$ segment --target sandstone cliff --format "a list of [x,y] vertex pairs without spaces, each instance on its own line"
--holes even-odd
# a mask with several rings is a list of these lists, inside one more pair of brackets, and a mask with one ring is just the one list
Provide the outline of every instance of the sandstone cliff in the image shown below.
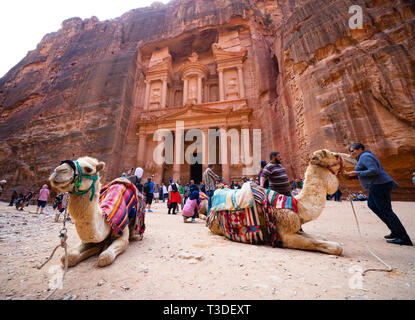
[[275,139],[282,140],[289,136],[288,142],[281,145],[297,172],[304,166],[311,151],[324,147],[333,150],[345,151],[351,142],[360,141],[378,155],[384,167],[401,184],[400,197],[414,199],[414,190],[410,179],[415,167],[415,26],[415,6],[413,1],[352,1],[363,8],[363,29],[351,30],[348,26],[350,1],[339,0],[335,1],[315,0],[311,1],[278,1],[278,9],[284,21],[278,28],[274,48],[280,71],[277,81],[278,97],[275,103],[275,121],[280,125],[274,127]]
[[414,196],[410,178],[415,168],[415,98],[414,5],[411,1],[359,0],[353,2],[364,9],[364,30],[351,30],[348,26],[350,0],[279,0],[275,1],[223,0],[175,0],[166,5],[155,3],[150,7],[133,10],[116,19],[101,22],[94,17],[84,20],[74,18],[64,21],[59,31],[45,36],[36,48],[0,80],[0,175],[12,184],[16,183],[27,188],[37,188],[46,181],[51,169],[61,160],[88,154],[108,163],[105,179],[114,178],[127,168],[135,166],[137,151],[136,121],[141,111],[133,106],[144,85],[143,72],[138,52],[143,45],[183,38],[183,50],[191,52],[193,35],[205,32],[208,38],[210,28],[228,25],[237,18],[249,28],[252,49],[246,86],[250,88],[249,105],[254,106],[253,126],[263,129],[263,159],[273,148],[281,151],[290,176],[302,176],[310,152],[323,147],[344,152],[348,144],[359,140],[377,154],[387,170],[403,187],[401,192],[407,200]]

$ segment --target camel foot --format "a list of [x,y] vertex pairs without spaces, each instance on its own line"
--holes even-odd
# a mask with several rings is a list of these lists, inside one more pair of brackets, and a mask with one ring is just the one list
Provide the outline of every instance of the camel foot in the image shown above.
[[112,264],[116,257],[115,253],[114,252],[110,250],[106,250],[99,255],[98,262],[98,267],[104,267],[108,265]]
[[[80,261],[80,254],[68,253],[68,267],[72,267],[79,263]],[[61,258],[61,262],[64,267],[65,265],[65,256],[64,254]]]
[[136,234],[132,235],[129,239],[129,241],[137,241],[142,240],[142,235]]
[[343,251],[343,249],[341,245],[337,243],[333,242],[331,244],[331,248],[329,250],[334,253],[331,254],[341,256]]

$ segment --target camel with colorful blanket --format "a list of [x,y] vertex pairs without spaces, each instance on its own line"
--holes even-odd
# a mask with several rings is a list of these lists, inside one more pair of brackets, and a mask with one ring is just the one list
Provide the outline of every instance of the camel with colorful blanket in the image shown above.
[[343,250],[341,245],[335,242],[320,240],[302,231],[301,226],[318,218],[324,209],[326,201],[326,195],[335,193],[339,185],[337,175],[344,167],[351,168],[357,163],[350,155],[332,152],[324,149],[314,152],[305,173],[305,180],[301,193],[295,197],[287,197],[249,182],[245,183],[240,190],[221,189],[216,191],[212,199],[212,207],[207,217],[206,224],[213,233],[224,236],[231,240],[245,243],[256,244],[265,243],[270,244],[274,247],[282,247],[296,249],[316,251],[336,255],[341,255]]
[[[81,261],[99,253],[98,266],[103,267],[111,264],[119,254],[125,251],[130,240],[142,239],[145,228],[144,220],[145,214],[145,206],[142,195],[128,179],[118,178],[112,181],[101,189],[99,176],[106,164],[90,157],[81,157],[75,161],[69,160],[62,161],[60,165],[54,170],[49,179],[53,187],[58,189],[60,193],[70,192],[67,207],[68,212],[74,222],[81,243],[76,247],[69,250],[68,257],[68,267],[74,266]],[[60,260],[64,263],[64,257]]]

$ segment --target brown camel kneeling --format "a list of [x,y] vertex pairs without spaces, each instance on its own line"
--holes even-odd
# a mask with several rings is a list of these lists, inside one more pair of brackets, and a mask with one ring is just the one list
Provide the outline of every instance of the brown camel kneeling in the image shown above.
[[[341,245],[335,242],[320,240],[304,232],[300,231],[302,225],[306,223],[317,219],[323,211],[326,201],[326,195],[335,193],[338,189],[339,183],[337,176],[343,167],[354,167],[356,161],[350,156],[346,154],[333,152],[323,149],[313,153],[312,158],[306,170],[303,188],[300,194],[296,196],[298,208],[298,213],[288,209],[273,209],[273,213],[275,217],[278,233],[282,242],[283,247],[287,248],[316,251],[336,255],[341,255],[343,250]],[[224,235],[218,221],[214,218],[209,229],[215,234]]]

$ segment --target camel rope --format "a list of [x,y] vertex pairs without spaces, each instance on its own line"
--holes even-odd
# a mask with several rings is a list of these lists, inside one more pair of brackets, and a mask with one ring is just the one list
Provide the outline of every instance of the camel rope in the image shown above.
[[[60,247],[64,248],[65,254],[65,261],[64,272],[59,282],[51,292],[44,299],[44,300],[48,300],[56,291],[62,284],[68,269],[68,258],[67,243],[66,243],[68,236],[67,237],[66,221],[68,217],[67,209],[66,205],[63,223],[63,226],[59,233],[59,235],[61,243],[54,248],[50,256],[46,259],[44,263],[41,264],[36,266],[39,270],[50,261],[58,248]],[[69,194],[68,197],[69,199]],[[68,198],[67,201],[69,200]]]
[[[362,273],[363,277],[367,272],[371,271],[375,271],[390,272],[394,270],[395,269],[385,262],[372,251],[367,244],[363,237],[361,233],[359,222],[357,216],[353,203],[352,197],[352,193],[349,188],[348,188],[344,185],[342,185],[342,188],[346,190],[346,191],[349,195],[349,200],[351,204],[352,208],[352,209],[356,223],[358,232],[361,240],[368,251],[368,252],[380,262],[387,267],[387,269],[373,268],[369,268],[365,269]],[[341,175],[345,178],[343,171]]]

